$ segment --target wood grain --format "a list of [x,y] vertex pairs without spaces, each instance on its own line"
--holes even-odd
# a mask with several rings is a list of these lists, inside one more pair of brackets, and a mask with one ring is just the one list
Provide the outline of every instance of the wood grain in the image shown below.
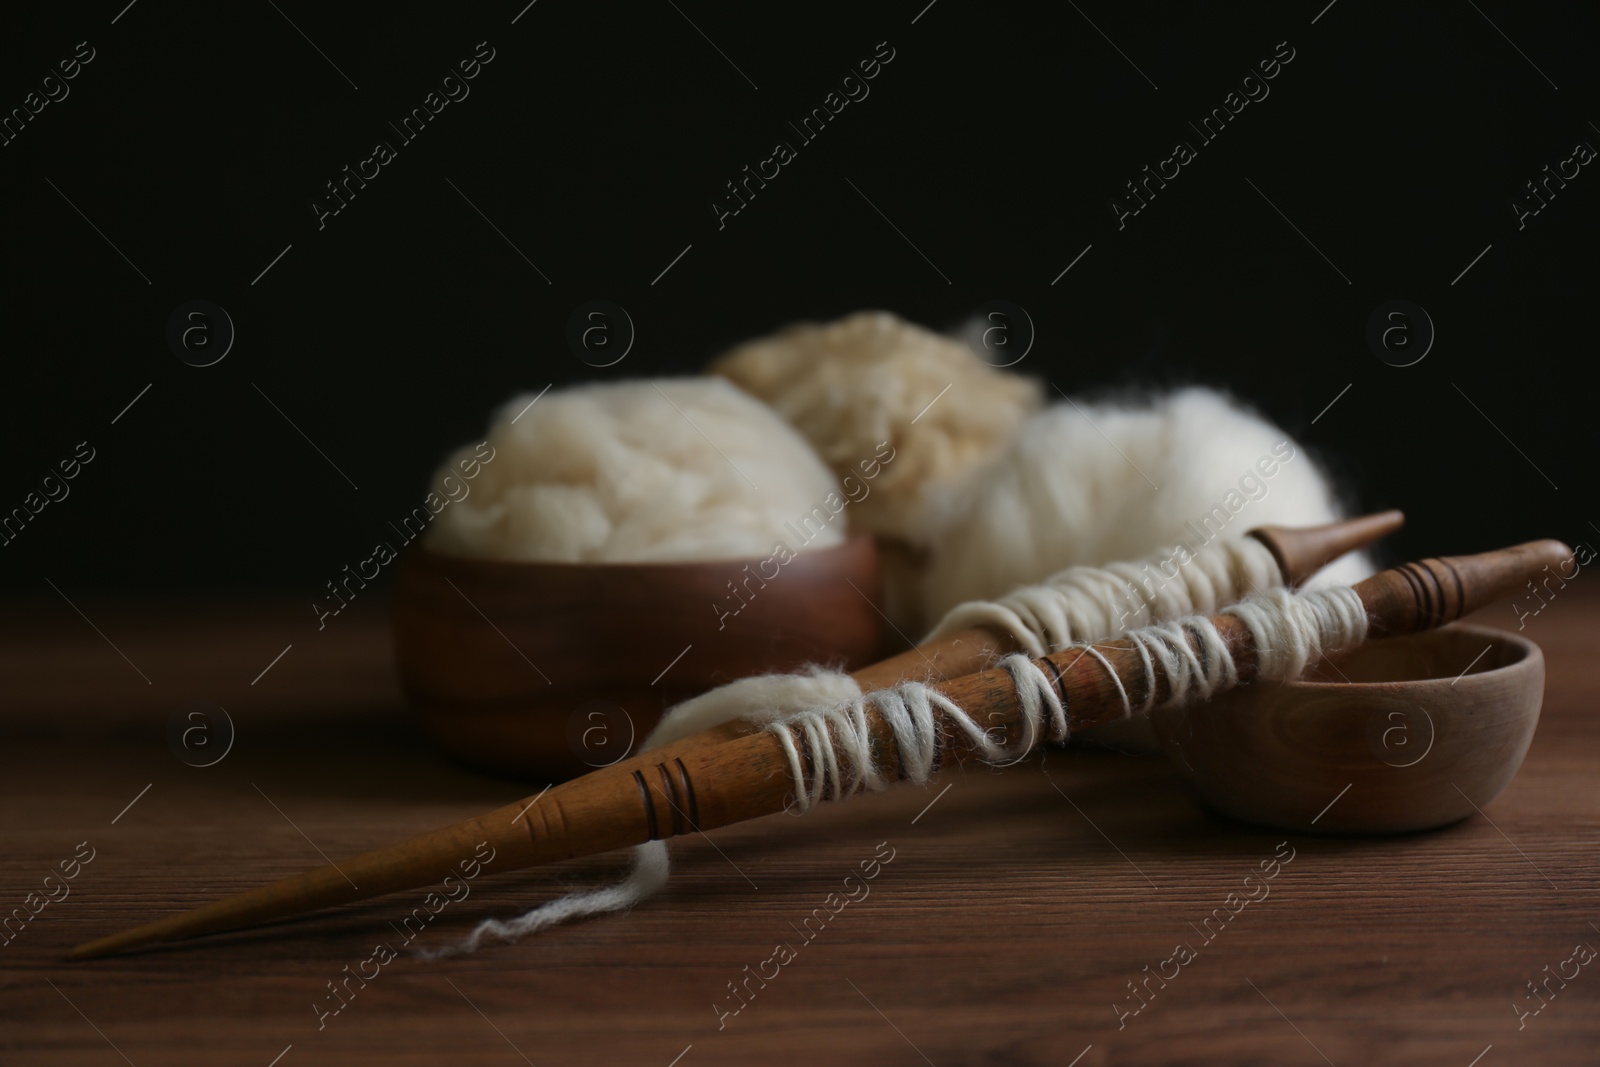
[[445,556],[414,547],[400,559],[392,622],[401,681],[411,705],[436,744],[475,766],[524,776],[570,778],[617,761],[630,746],[642,742],[667,707],[733,679],[821,662],[855,669],[879,659],[884,649],[884,621],[873,603],[881,597],[875,545],[870,535],[858,532],[839,545],[801,553],[782,565],[762,558],[672,563],[579,564],[499,561]]
[[[1518,1031],[1526,981],[1563,962],[1581,940],[1600,946],[1597,773],[1600,592],[1576,581],[1523,631],[1546,651],[1548,697],[1522,773],[1481,815],[1436,832],[1392,839],[1318,838],[1249,828],[1205,813],[1166,763],[1074,748],[1002,772],[954,771],[929,791],[904,790],[683,839],[669,889],[636,911],[441,963],[400,955],[319,1032],[312,1004],[424,900],[405,892],[306,921],[130,957],[67,965],[59,955],[86,937],[181,909],[340,857],[491,809],[529,786],[465,770],[437,754],[402,709],[381,616],[350,610],[319,634],[299,604],[80,605],[151,684],[64,604],[9,604],[0,615],[0,811],[6,842],[0,901],[14,908],[84,839],[98,850],[63,901],[48,905],[0,955],[0,1061],[9,1064],[270,1064],[482,1064],[705,1063],[1052,1064],[1172,1063],[1453,1065],[1513,1063],[1591,1063],[1600,1033],[1600,977],[1587,968]],[[622,868],[614,857],[474,881],[471,897],[443,908],[415,944],[440,946],[472,925]],[[239,728],[233,751],[214,768],[187,767],[166,749],[168,715],[195,697],[225,705]],[[1208,943],[1196,929],[1287,841],[1295,858]],[[808,942],[795,930],[886,844],[894,858]],[[796,954],[720,1031],[713,1004],[733,1005],[727,985],[762,967],[784,939]],[[1126,984],[1160,969],[1181,940],[1199,951],[1136,1016],[1118,1017],[1134,1002]],[[1489,624],[1515,624],[1507,604],[1487,610]],[[295,646],[253,686],[249,682],[290,642]]]

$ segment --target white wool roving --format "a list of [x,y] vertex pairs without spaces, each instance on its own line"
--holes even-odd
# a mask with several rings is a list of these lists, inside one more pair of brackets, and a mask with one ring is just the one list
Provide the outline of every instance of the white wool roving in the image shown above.
[[[1005,747],[965,709],[923,682],[906,682],[835,707],[810,709],[771,721],[765,728],[778,737],[787,757],[797,813],[803,813],[820,800],[837,800],[865,789],[883,790],[892,782],[877,769],[865,704],[872,702],[890,728],[906,780],[924,785],[938,766],[951,736],[961,733],[980,760],[997,766],[1017,762],[1042,740],[1058,743],[1068,740],[1069,716],[1054,680],[1023,653],[1002,659],[1021,704],[1025,732],[1016,747]],[[1250,597],[1222,611],[1243,621],[1258,653],[1258,679],[1284,681],[1297,677],[1320,654],[1356,646],[1366,638],[1369,620],[1359,594],[1346,585],[1296,593],[1281,589]],[[1136,709],[1121,678],[1116,681],[1125,719],[1143,715],[1154,708],[1204,700],[1238,683],[1238,670],[1228,646],[1209,617],[1196,615],[1130,631],[1124,636],[1142,652],[1144,702]],[[1082,645],[1081,656],[1093,656],[1112,671],[1104,656],[1092,645]],[[1156,678],[1165,678],[1169,695],[1158,706]]]
[[[442,496],[456,461],[475,455],[482,467],[468,494],[440,513],[428,534],[427,547],[442,553],[507,560],[571,562],[661,562],[765,556],[786,534],[783,524],[839,490],[838,482],[797,431],[765,405],[720,377],[594,383],[515,398],[498,410],[489,432],[490,460],[467,448],[450,457],[433,480]],[[807,547],[813,549],[843,543],[846,522],[829,523]]]
[[[1026,732],[1015,750],[1003,746],[968,712],[930,686],[913,681],[868,694],[856,692],[824,704],[794,710],[759,704],[729,708],[777,736],[785,752],[794,792],[793,811],[803,814],[819,801],[839,799],[865,789],[882,790],[892,783],[878,772],[865,704],[873,703],[889,725],[908,782],[925,785],[938,766],[950,736],[963,733],[981,760],[998,766],[1018,761],[1042,740],[1058,743],[1068,740],[1068,712],[1053,681],[1023,653],[1002,659],[1021,702]],[[1240,618],[1251,634],[1261,679],[1293,679],[1320,653],[1355,646],[1367,636],[1368,618],[1360,596],[1346,585],[1296,593],[1280,589],[1252,596],[1222,612]],[[1238,682],[1237,669],[1228,648],[1209,617],[1196,615],[1133,630],[1126,635],[1143,653],[1145,703],[1135,708],[1122,681],[1117,681],[1124,719],[1138,722],[1155,706],[1156,676],[1168,680],[1167,706],[1205,698]],[[461,944],[427,955],[438,956],[474,951],[487,939],[510,940],[576,918],[631,908],[662,888],[671,870],[666,840],[634,846],[631,874],[614,885],[571,892],[510,920],[485,919]],[[793,677],[820,678],[827,673],[814,671],[807,676],[766,676],[732,683],[753,699],[766,692],[759,683],[792,687]],[[677,738],[659,729],[646,743],[645,750]],[[1082,653],[1108,663],[1090,643]]]
[[1275,588],[1283,581],[1276,561],[1268,547],[1253,538],[1238,538],[1208,544],[1192,554],[1178,546],[1153,553],[1141,561],[1110,563],[1102,567],[1074,566],[1039,583],[1018,588],[995,601],[967,601],[950,609],[925,639],[924,643],[979,627],[1010,634],[1027,655],[1039,658],[1070,644],[1106,640],[1131,630],[1194,614],[1209,615],[1248,596]]
[[881,311],[863,311],[828,324],[804,323],[738,346],[709,367],[769,404],[801,431],[841,479],[849,476],[887,440],[895,453],[872,484],[872,493],[851,507],[859,528],[921,546],[929,541],[924,505],[935,490],[954,483],[998,453],[1041,400],[1037,382],[986,365],[964,344]]
[[[1029,418],[1005,451],[941,500],[933,521],[933,549],[924,580],[925,612],[934,619],[961,602],[994,598],[1072,566],[1138,558],[1166,546],[1186,543],[1193,551],[1214,540],[1238,538],[1253,527],[1268,524],[1305,525],[1334,521],[1342,516],[1330,486],[1309,456],[1283,431],[1211,389],[1189,388],[1143,403],[1062,401]],[[1371,574],[1371,564],[1358,554],[1335,562],[1319,576],[1318,582],[1349,583]]]
[[640,748],[641,752],[667,745],[704,730],[738,719],[759,722],[805,708],[839,703],[861,696],[860,687],[849,675],[812,665],[799,672],[759,675],[736,680],[676,705],[667,712]]

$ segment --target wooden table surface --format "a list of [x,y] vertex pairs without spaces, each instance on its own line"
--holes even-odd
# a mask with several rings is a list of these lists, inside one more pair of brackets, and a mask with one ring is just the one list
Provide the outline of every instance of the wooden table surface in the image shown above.
[[[5,842],[0,899],[11,910],[76,851],[94,858],[0,953],[0,1063],[82,1065],[611,1064],[1078,1064],[1591,1064],[1600,1060],[1600,968],[1583,969],[1520,1026],[1516,1005],[1537,1005],[1524,983],[1556,971],[1581,943],[1599,946],[1600,731],[1592,701],[1600,682],[1600,594],[1579,584],[1527,625],[1548,656],[1545,715],[1519,777],[1480,815],[1440,831],[1396,839],[1329,839],[1243,827],[1203,812],[1164,763],[1075,748],[999,773],[967,768],[930,788],[893,790],[796,819],[780,816],[681,841],[668,890],[637,909],[439,963],[401,954],[320,1029],[315,1008],[423,896],[407,892],[294,923],[121,958],[68,964],[61,953],[76,942],[196,904],[498,806],[534,788],[466,770],[435,755],[409,719],[396,688],[382,615],[349,611],[318,633],[302,603],[63,604],[9,604],[0,609],[0,816]],[[484,916],[501,916],[621,868],[620,857],[479,880],[469,898],[446,908],[416,943],[442,946]],[[228,756],[209,768],[183,764],[165,740],[173,710],[196,698],[225,706],[238,732]],[[1195,928],[1266,859],[1294,852],[1269,889],[1207,944]],[[893,854],[860,898],[806,942],[796,929],[864,860]],[[1127,983],[1163,968],[1179,941],[1199,950],[1136,1016]],[[768,960],[783,941],[795,954],[734,1016],[729,985]]]

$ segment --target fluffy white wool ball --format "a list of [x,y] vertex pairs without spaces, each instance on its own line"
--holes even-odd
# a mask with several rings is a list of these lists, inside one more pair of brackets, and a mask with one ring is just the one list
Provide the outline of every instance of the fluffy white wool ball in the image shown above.
[[[977,471],[935,506],[935,544],[924,580],[925,618],[932,620],[962,601],[994,598],[1073,565],[1097,565],[1132,559],[1185,541],[1194,547],[1216,537],[1237,537],[1263,524],[1310,525],[1343,517],[1330,484],[1301,446],[1280,429],[1213,390],[1191,387],[1150,401],[1060,402],[1031,417],[997,460]],[[1370,563],[1360,555],[1343,558],[1322,573],[1318,581],[1352,582],[1371,573]]]
[[[807,513],[840,487],[800,434],[765,405],[721,378],[707,377],[592,384],[548,392],[529,408],[534,393],[516,397],[496,412],[487,441],[493,452],[464,498],[444,508],[433,524],[426,544],[440,553],[510,560],[576,562],[661,562],[766,556],[777,542],[794,540],[782,525]],[[843,543],[848,519],[843,512],[806,546],[813,549]],[[451,456],[434,477],[436,492],[461,458],[478,454],[468,447]]]
[[926,543],[925,503],[938,491],[995,456],[1041,401],[1038,383],[986,365],[964,344],[886,313],[863,311],[828,324],[795,324],[776,334],[741,344],[710,367],[768,403],[800,430],[838,475],[845,476],[887,440],[895,448],[895,461],[885,465],[869,496],[851,508],[857,526],[920,546]]

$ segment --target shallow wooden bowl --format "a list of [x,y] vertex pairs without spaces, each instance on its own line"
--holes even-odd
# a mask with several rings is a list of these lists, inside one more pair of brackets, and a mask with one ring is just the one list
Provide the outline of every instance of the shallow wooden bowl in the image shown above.
[[1402,833],[1438,827],[1474,814],[1500,792],[1519,769],[1538,722],[1543,693],[1544,661],[1537,645],[1513,634],[1471,626],[1454,626],[1408,637],[1370,641],[1336,663],[1319,665],[1298,682],[1245,685],[1207,704],[1154,713],[1154,726],[1166,753],[1208,806],[1243,821],[1314,833]]
[[[460,558],[414,548],[398,564],[391,625],[402,688],[424,726],[441,748],[479,767],[551,780],[568,778],[623,759],[648,734],[668,706],[739,677],[819,663],[851,670],[876,661],[884,650],[877,557],[872,537],[860,532],[839,546],[798,554],[761,587],[757,560],[622,564],[523,563]],[[740,605],[728,588],[731,580],[747,601],[737,615],[719,615]]]

